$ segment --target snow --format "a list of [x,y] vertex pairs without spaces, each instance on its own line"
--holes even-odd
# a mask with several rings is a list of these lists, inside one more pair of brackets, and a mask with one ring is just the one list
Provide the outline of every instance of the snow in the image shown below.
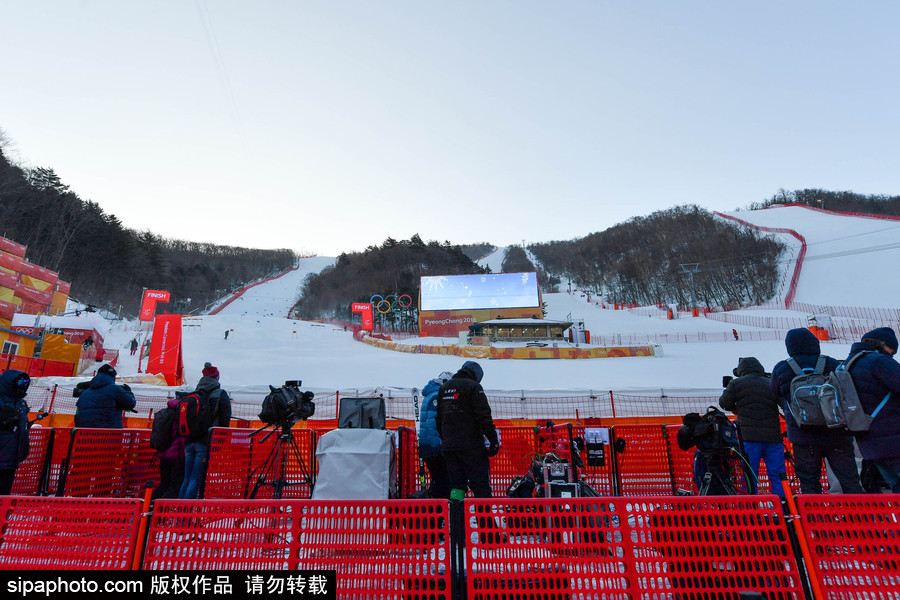
[[[460,357],[393,352],[354,341],[350,332],[340,327],[285,319],[305,277],[335,262],[333,258],[301,258],[299,268],[251,289],[216,315],[187,318],[183,338],[186,385],[195,384],[205,361],[218,366],[223,387],[229,390],[266,390],[268,384],[278,385],[289,379],[301,379],[304,388],[319,392],[339,390],[404,389],[419,387],[442,371],[455,371],[466,359]],[[768,371],[786,355],[783,340],[733,341],[731,328],[747,334],[761,329],[687,316],[672,320],[630,311],[604,309],[580,292],[543,294],[549,310],[546,318],[556,320],[583,319],[593,338],[600,335],[675,334],[705,333],[721,342],[661,344],[662,356],[579,360],[481,360],[485,374],[483,384],[489,393],[554,390],[674,391],[685,393],[719,393],[722,376],[730,374],[741,356],[756,356]],[[811,247],[800,278],[798,296],[806,302],[860,306],[897,307],[900,279],[883,275],[882,261],[900,258],[900,222],[840,216],[801,208],[793,207],[731,214],[757,225],[793,229],[805,236]],[[120,349],[119,375],[137,374],[137,359],[128,355],[128,344],[140,326],[131,322],[114,325],[108,333],[106,347]],[[842,359],[849,353],[849,343],[822,342],[823,352]],[[852,280],[836,286],[826,275],[838,267]],[[807,312],[768,309],[766,313],[806,320]],[[485,259],[492,264],[506,252],[501,248]],[[414,339],[414,344],[456,341]]]

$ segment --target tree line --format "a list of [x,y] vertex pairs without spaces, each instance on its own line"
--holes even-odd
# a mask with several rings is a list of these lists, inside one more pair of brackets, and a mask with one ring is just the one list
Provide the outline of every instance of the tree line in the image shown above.
[[796,203],[816,208],[820,208],[837,212],[870,214],[890,216],[900,216],[900,196],[876,195],[868,195],[858,194],[851,191],[830,191],[814,188],[808,189],[788,191],[781,189],[770,198],[758,203],[754,203],[749,206],[750,211],[776,205]]
[[533,244],[528,247],[550,274],[571,279],[575,284],[600,294],[609,303],[648,305],[676,303],[681,306],[690,306],[692,298],[691,271],[693,275],[693,288],[698,306],[714,307],[759,303],[772,297],[779,282],[778,258],[784,246],[773,238],[721,220],[699,206],[687,205],[656,212],[646,217],[636,217],[603,231],[573,240]]
[[165,238],[147,231],[127,229],[115,216],[104,211],[97,203],[82,199],[49,168],[22,168],[9,161],[0,143],[0,235],[27,246],[27,260],[59,273],[60,279],[71,283],[71,297],[131,318],[138,314],[143,288],[166,290],[172,294],[171,304],[159,306],[162,311],[190,312],[200,310],[233,289],[267,274],[279,272],[291,267],[298,257],[289,249],[265,250],[192,242]]
[[476,274],[490,271],[481,267],[469,256],[478,256],[488,245],[469,247],[434,241],[424,242],[417,233],[408,240],[396,240],[389,237],[379,246],[370,246],[361,252],[343,253],[338,256],[334,265],[307,277],[302,286],[298,301],[292,311],[293,315],[301,319],[332,318],[351,321],[350,305],[354,302],[369,302],[375,293],[391,304],[405,294],[410,296],[412,303],[407,310],[397,304],[390,312],[376,314],[380,324],[390,329],[415,330],[418,322],[417,310],[421,276]]

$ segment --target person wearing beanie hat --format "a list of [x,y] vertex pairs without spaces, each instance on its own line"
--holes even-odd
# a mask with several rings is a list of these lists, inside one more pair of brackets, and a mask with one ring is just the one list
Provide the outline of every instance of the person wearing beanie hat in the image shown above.
[[78,396],[74,421],[75,427],[92,428],[111,428],[118,429],[124,427],[122,415],[123,411],[129,411],[134,412],[136,401],[134,394],[128,385],[119,385],[115,383],[117,374],[114,368],[108,364],[104,364],[99,369],[87,388]]
[[419,428],[417,437],[419,458],[424,462],[430,476],[431,483],[428,489],[428,497],[449,499],[450,495],[449,477],[445,459],[443,455],[442,442],[437,430],[436,422],[438,393],[442,385],[453,377],[452,373],[445,371],[427,382],[422,391],[422,401],[419,419]]
[[[860,481],[852,435],[844,429],[830,429],[826,426],[800,428],[786,406],[791,393],[791,382],[796,375],[787,360],[793,359],[800,369],[814,369],[821,355],[820,342],[810,330],[805,328],[796,328],[788,331],[784,342],[789,358],[776,364],[771,373],[770,388],[780,398],[787,428],[787,437],[792,446],[793,464],[803,494],[819,494],[823,492],[821,477],[823,461],[827,462],[843,493],[864,493]],[[837,368],[840,363],[830,356],[825,356],[823,373],[828,374]],[[773,487],[781,482],[772,481]]]
[[206,362],[202,371],[202,375],[205,377],[211,377],[217,380],[219,379],[219,372],[216,367],[212,366],[210,362]]
[[[468,360],[453,377],[441,386],[438,395],[436,426],[442,441],[442,449],[448,470],[451,500],[463,500],[467,489],[471,489],[475,497],[491,497],[489,458],[497,454],[500,448],[499,438],[492,418],[490,406],[480,382],[483,376],[483,370],[479,364]],[[490,447],[485,448],[485,439]]]
[[[198,435],[185,438],[184,451],[184,477],[181,487],[178,492],[178,499],[195,499],[200,495],[202,483],[205,479],[210,440],[208,432]],[[212,427],[229,427],[232,413],[231,401],[227,392],[221,388],[219,381],[219,370],[207,361],[202,370],[202,376],[193,392],[206,399],[209,404],[209,413],[212,418]]]
[[893,358],[898,348],[898,341],[894,330],[888,327],[881,327],[868,332],[862,336],[861,341],[853,344],[846,362],[858,354],[862,353],[852,366],[851,374],[863,411],[874,418],[868,431],[856,435],[856,440],[863,458],[872,461],[893,493],[900,493],[900,364]]

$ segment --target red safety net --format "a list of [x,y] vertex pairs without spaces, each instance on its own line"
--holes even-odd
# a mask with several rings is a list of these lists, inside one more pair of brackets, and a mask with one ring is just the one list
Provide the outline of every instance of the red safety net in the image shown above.
[[400,427],[398,431],[399,444],[398,459],[398,492],[400,498],[409,498],[412,493],[429,488],[431,479],[427,469],[424,464],[420,466],[417,444],[417,433],[414,428]]
[[504,496],[514,477],[525,475],[530,469],[537,452],[537,441],[534,427],[520,426],[502,426],[497,428],[500,441],[500,449],[497,455],[490,459],[490,478],[493,496]]
[[143,497],[146,482],[159,482],[158,463],[154,460],[155,452],[149,446],[150,430],[134,429],[102,429],[72,428],[68,454],[61,471],[58,495],[63,496],[119,498],[124,497]]
[[468,499],[465,503],[466,583],[470,600],[537,598],[559,599],[581,597],[618,599],[645,598],[736,598],[740,591],[760,591],[768,598],[803,600],[803,588],[779,503],[775,496],[682,498],[664,497],[633,499],[607,497],[602,499],[588,498],[502,500]]
[[614,451],[618,475],[619,493],[624,496],[635,495],[668,495],[674,493],[671,469],[663,426],[659,425],[618,425],[613,428],[616,444],[620,445],[624,441],[623,452]]
[[693,479],[693,468],[694,450],[681,450],[677,443],[677,433],[682,425],[666,425],[664,431],[672,474],[673,485],[676,493],[680,495],[696,495],[699,491]]
[[160,500],[155,504],[142,568],[153,570],[194,570],[245,569],[262,570],[333,569],[337,571],[338,598],[402,597],[439,600],[450,596],[450,559],[448,505],[445,500],[332,501],[324,500],[230,500],[202,501]]
[[796,499],[804,535],[808,543],[815,575],[828,599],[900,599],[900,507],[900,494],[836,494],[832,495],[799,495]]
[[204,493],[204,498],[249,498],[256,489],[255,498],[273,498],[277,484],[282,498],[309,498],[311,492],[306,476],[314,476],[316,467],[314,459],[314,452],[316,435],[313,429],[290,429],[296,445],[296,452],[289,441],[282,441],[277,448],[281,431],[265,430],[250,436],[256,430],[215,428],[212,433]]
[[135,548],[140,518],[141,502],[136,499],[29,498],[8,496],[0,498],[0,569],[82,570],[126,570],[131,568],[131,561]]
[[27,458],[19,464],[15,472],[15,477],[11,493],[12,495],[35,496],[43,494],[45,467],[47,463],[48,453],[53,435],[53,430],[49,428],[34,427],[29,430],[29,453]]

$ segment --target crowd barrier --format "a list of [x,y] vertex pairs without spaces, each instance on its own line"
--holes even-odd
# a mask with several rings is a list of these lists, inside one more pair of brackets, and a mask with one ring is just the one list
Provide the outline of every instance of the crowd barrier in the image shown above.
[[521,598],[724,599],[755,591],[767,598],[799,600],[807,598],[895,598],[900,582],[900,563],[897,558],[900,535],[900,494],[797,496],[797,513],[784,515],[777,496],[674,496],[514,499],[504,498],[468,499],[459,504],[438,500],[158,500],[146,514],[137,499],[24,498],[0,496],[0,568],[8,570],[100,569],[161,571],[188,570],[336,570],[338,598],[483,600]]
[[134,499],[94,498],[90,499],[68,498],[30,498],[11,496],[0,496],[0,568],[27,570],[131,570],[133,556],[136,550],[141,513],[141,501]]
[[[13,496],[34,496],[142,498],[145,489],[159,484],[159,466],[155,451],[149,447],[149,429],[31,428],[31,454],[18,468],[12,491]],[[315,455],[319,435],[335,427],[332,423],[328,429],[291,428],[287,439],[281,430],[212,428],[210,438],[210,451],[202,497],[213,499],[309,498],[318,468]],[[590,460],[584,444],[578,445],[579,477],[601,496],[654,496],[698,493],[692,477],[693,451],[681,451],[676,444],[677,425],[617,425],[609,428],[590,421],[572,426],[572,437],[584,440],[589,430],[603,440],[601,457]],[[500,452],[490,460],[492,495],[502,498],[514,479],[531,472],[534,461],[545,453],[550,429],[533,426],[499,426],[498,433],[501,441]],[[402,426],[395,430],[396,462],[396,487],[400,498],[410,498],[431,483],[418,455],[416,429]],[[760,492],[772,491],[764,466],[760,474]],[[800,490],[792,465],[788,460],[787,473],[793,490]],[[746,482],[735,480],[735,489],[746,489]],[[827,489],[828,479],[823,467],[822,478],[823,489]]]

